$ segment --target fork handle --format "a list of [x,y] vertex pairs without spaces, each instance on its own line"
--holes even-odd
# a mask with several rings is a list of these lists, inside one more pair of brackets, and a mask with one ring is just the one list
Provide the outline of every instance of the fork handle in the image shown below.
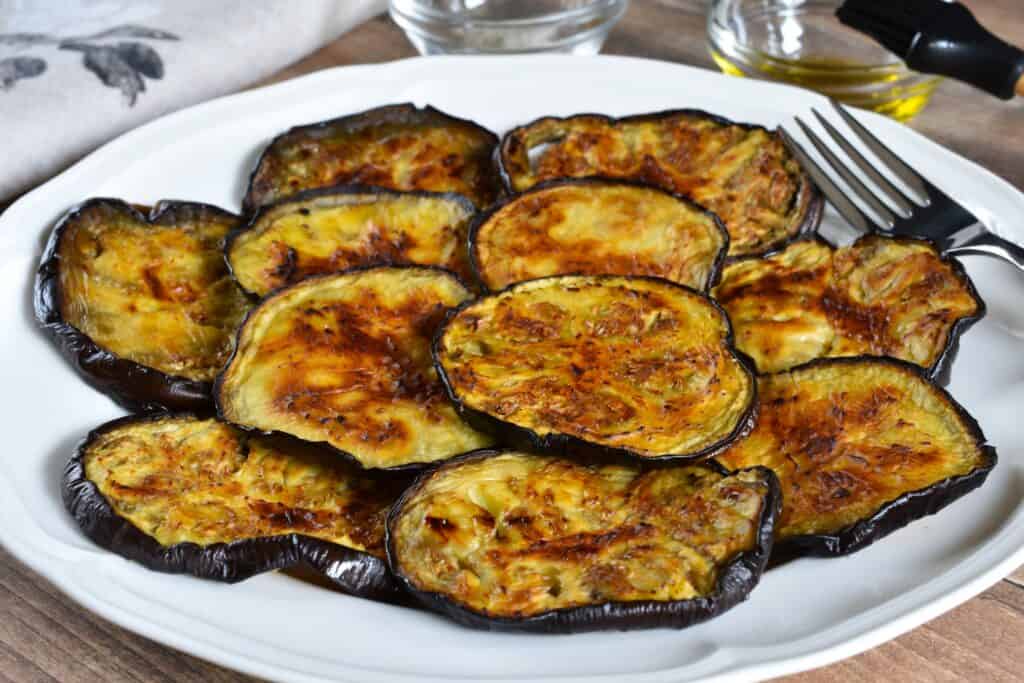
[[1015,265],[1019,270],[1024,271],[1024,248],[989,231],[983,230],[975,236],[961,244],[948,248],[946,252],[953,255],[970,254],[978,254],[996,257]]

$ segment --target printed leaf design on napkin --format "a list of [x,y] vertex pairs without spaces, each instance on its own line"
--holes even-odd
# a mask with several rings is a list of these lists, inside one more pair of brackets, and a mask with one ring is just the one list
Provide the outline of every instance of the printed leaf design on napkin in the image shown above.
[[[83,53],[82,64],[99,78],[103,85],[121,90],[127,106],[134,106],[140,94],[147,90],[144,77],[157,80],[164,77],[164,64],[158,52],[148,45],[137,41],[121,42],[113,44],[97,44],[97,41],[113,38],[129,38],[174,41],[180,40],[178,36],[170,32],[134,24],[124,24],[86,35],[63,38],[44,33],[22,33],[0,34],[0,44],[19,49],[51,44],[59,49]],[[45,71],[47,66],[44,60],[33,57],[14,57],[0,60],[0,90],[10,89],[16,80],[37,76]]]
[[142,75],[152,79],[162,79],[164,74],[164,68],[162,60],[156,50],[145,44],[133,42],[119,43],[115,48],[122,59]]
[[45,60],[33,57],[14,57],[10,58],[0,59],[0,90],[8,90],[19,80],[38,76],[45,72],[47,67]]
[[83,52],[83,65],[90,71],[97,75],[106,86],[119,88],[130,106],[134,106],[139,94],[147,90],[143,76],[155,79],[163,78],[164,70],[162,60],[154,49],[141,43],[123,42],[112,46],[65,42],[61,45],[61,49]]

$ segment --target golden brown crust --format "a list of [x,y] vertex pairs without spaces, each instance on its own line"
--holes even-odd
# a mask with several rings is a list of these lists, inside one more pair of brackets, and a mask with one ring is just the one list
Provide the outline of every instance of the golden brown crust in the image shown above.
[[894,356],[932,370],[953,340],[955,329],[962,320],[978,316],[983,308],[965,274],[926,242],[868,236],[849,246],[835,250],[821,242],[797,242],[774,256],[737,262],[727,266],[714,295],[727,311],[733,323],[739,348],[754,359],[760,372],[769,373],[787,369],[814,358],[869,354]]
[[717,590],[718,571],[738,554],[754,549],[770,486],[760,471],[726,476],[701,466],[661,468],[646,471],[637,466],[589,466],[558,458],[510,452],[444,466],[416,485],[389,522],[390,552],[392,564],[419,591],[440,594],[473,611],[496,617],[529,617],[551,610],[612,602],[685,600],[706,596]]
[[401,490],[400,482],[370,478],[358,467],[340,460],[332,451],[284,437],[253,436],[216,420],[171,416],[125,424],[96,436],[83,456],[84,471],[116,513],[165,547],[189,542],[201,546],[296,533],[317,538],[382,557],[386,514]]
[[760,415],[754,431],[717,458],[725,466],[734,469],[762,465],[773,469],[781,482],[784,503],[777,537],[784,539],[796,536],[834,534],[873,515],[890,502],[907,493],[925,489],[950,478],[962,476],[991,463],[975,428],[945,393],[921,377],[912,365],[879,359],[819,360],[787,372],[759,378]]
[[725,267],[721,281],[712,294],[728,313],[734,327],[737,347],[754,360],[760,373],[766,373],[785,369],[827,354],[836,336],[821,300],[831,278],[832,249],[826,244],[816,241],[798,241],[778,254],[760,259],[741,260]]
[[275,430],[315,442],[323,442],[355,458],[366,467],[389,468],[435,461],[490,444],[490,439],[464,425],[448,402],[430,358],[430,340],[449,309],[470,297],[468,291],[448,271],[422,267],[380,267],[307,279],[268,298],[253,311],[239,333],[238,350],[217,382],[216,399],[221,415],[230,422],[267,431]]
[[519,192],[547,179],[601,175],[647,182],[690,197],[715,212],[729,229],[731,257],[767,252],[780,247],[816,221],[815,190],[777,135],[759,127],[734,124],[699,111],[677,111],[614,120],[594,115],[581,115],[564,119],[544,118],[508,133],[501,144],[501,162],[511,188]]
[[226,251],[232,272],[246,290],[262,296],[312,275],[337,272],[354,267],[384,264],[412,264],[441,266],[454,272],[468,282],[472,278],[465,246],[470,220],[474,213],[473,205],[459,196],[428,193],[395,193],[374,188],[350,187],[310,191],[260,210],[247,227],[232,238]]
[[297,127],[277,137],[264,152],[252,176],[244,204],[246,212],[304,190],[346,183],[373,185],[396,190],[424,190],[436,192],[455,192],[467,197],[478,206],[485,206],[495,199],[499,191],[498,182],[492,168],[492,156],[497,140],[494,134],[471,122],[455,118],[430,107],[418,109],[409,104],[382,107],[329,121]]
[[715,278],[729,239],[716,217],[678,197],[652,187],[605,181],[568,181],[537,188],[512,198],[489,213],[475,227],[470,241],[476,269],[483,285],[494,291],[513,283],[546,276],[575,273],[591,274],[648,275],[661,277],[704,291]]
[[753,404],[754,382],[748,369],[732,352],[729,325],[723,313],[705,296],[661,279],[611,276],[562,276],[529,281],[464,306],[446,325],[434,348],[453,398],[465,409],[483,414],[533,436],[537,447],[559,448],[557,442],[564,437],[642,457],[704,456],[746,427]]
[[57,248],[59,307],[60,318],[115,355],[168,374],[198,381],[211,381],[231,354],[234,331],[249,307],[245,296],[230,277],[222,255],[224,237],[237,223],[235,216],[200,205],[177,204],[170,210],[154,209],[155,220],[150,220],[122,202],[98,200],[87,204],[64,223]]

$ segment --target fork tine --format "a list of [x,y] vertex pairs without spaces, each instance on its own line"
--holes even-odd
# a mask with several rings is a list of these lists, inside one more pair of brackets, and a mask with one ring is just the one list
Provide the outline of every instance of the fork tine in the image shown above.
[[881,229],[855,205],[810,156],[797,141],[793,139],[785,129],[780,126],[779,131],[785,144],[814,181],[849,224],[863,234]]
[[829,99],[832,105],[847,124],[868,148],[896,175],[919,195],[918,199],[922,200],[925,206],[930,203],[929,194],[924,180],[915,171],[899,158],[883,143],[863,126],[847,109],[834,99]]
[[818,121],[833,140],[857,166],[864,173],[872,180],[874,184],[897,210],[903,218],[909,218],[914,212],[908,198],[870,163],[817,109],[812,107],[812,112]]
[[846,166],[830,148],[798,117],[793,117],[814,146],[857,196],[869,206],[881,219],[886,228],[891,229],[895,224],[895,218],[888,208],[878,200],[875,196]]

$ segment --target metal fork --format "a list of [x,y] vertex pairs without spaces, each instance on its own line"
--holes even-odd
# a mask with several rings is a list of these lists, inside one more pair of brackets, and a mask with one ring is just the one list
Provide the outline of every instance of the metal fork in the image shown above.
[[861,233],[876,232],[894,235],[929,238],[944,253],[956,255],[965,254],[981,254],[997,257],[1009,262],[1024,272],[1024,248],[991,232],[970,212],[912,169],[871,133],[840,104],[832,99],[832,104],[849,128],[882,163],[885,168],[905,183],[918,197],[910,197],[878,171],[839,130],[813,107],[812,112],[827,134],[847,156],[871,181],[875,188],[873,192],[806,123],[796,116],[796,121],[812,144],[856,196],[882,220],[881,225],[868,217],[809,155],[804,148],[782,128],[782,136],[788,147],[843,217]]

